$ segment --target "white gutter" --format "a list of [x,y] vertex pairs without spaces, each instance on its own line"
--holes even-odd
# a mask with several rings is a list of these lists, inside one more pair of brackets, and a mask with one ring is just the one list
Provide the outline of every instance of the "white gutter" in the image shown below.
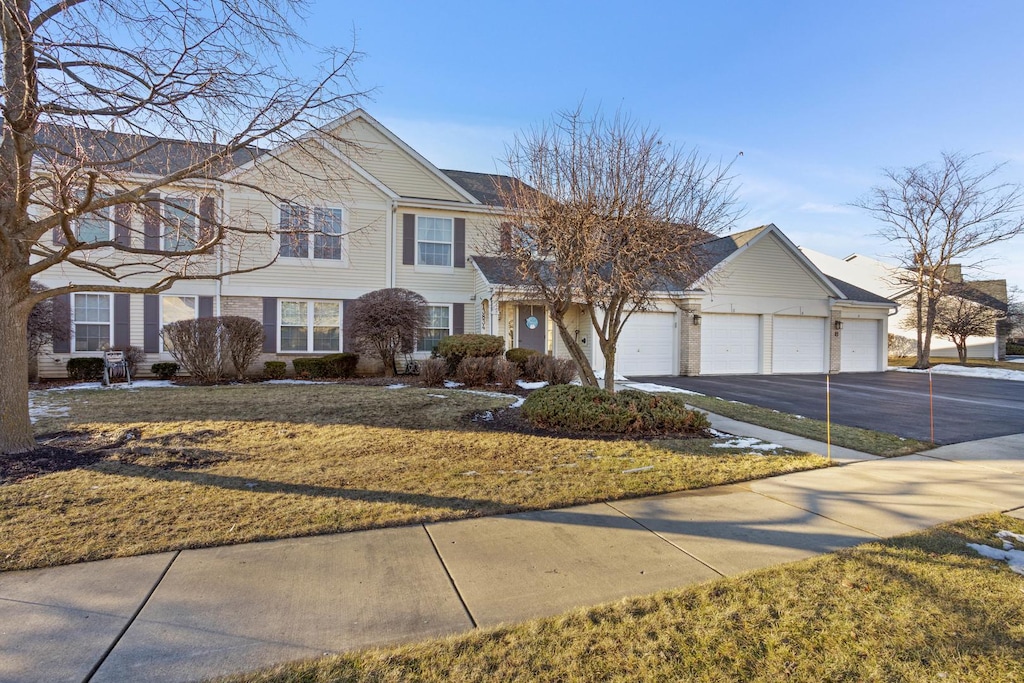
[[388,289],[396,287],[396,263],[395,254],[397,235],[397,215],[398,203],[397,199],[392,198],[387,201],[387,224],[385,245],[386,251],[386,280]]

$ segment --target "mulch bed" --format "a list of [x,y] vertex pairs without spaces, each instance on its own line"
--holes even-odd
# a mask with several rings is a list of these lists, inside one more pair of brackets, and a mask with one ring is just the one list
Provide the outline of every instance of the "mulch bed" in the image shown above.
[[0,485],[16,483],[34,477],[88,466],[106,457],[105,453],[92,450],[68,447],[68,443],[62,440],[61,445],[45,445],[28,452],[19,454],[6,454],[0,457]]

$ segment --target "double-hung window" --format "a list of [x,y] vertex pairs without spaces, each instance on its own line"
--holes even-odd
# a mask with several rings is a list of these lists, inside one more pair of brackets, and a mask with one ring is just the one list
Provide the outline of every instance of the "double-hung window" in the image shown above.
[[195,249],[198,242],[198,225],[195,200],[190,198],[167,198],[163,206],[164,220],[164,250],[173,252],[188,251]]
[[419,337],[417,344],[417,350],[421,352],[432,352],[443,339],[451,334],[451,305],[428,305],[427,310],[427,322]]
[[[196,296],[183,295],[163,295],[160,300],[161,308],[161,329],[172,323],[196,318],[198,309]],[[171,343],[165,334],[161,334],[161,350],[169,353],[172,349]]]
[[[112,224],[111,216],[113,208],[107,207],[78,216],[75,220],[74,230],[79,240],[86,243],[103,242],[112,240]],[[80,202],[85,199],[85,190],[77,192],[77,197]]]
[[336,301],[297,301],[283,300],[280,304],[280,352],[336,352],[341,350],[341,304]]
[[75,293],[73,297],[73,319],[74,351],[100,351],[111,343],[112,335],[112,298],[110,294],[97,293]]
[[417,216],[417,265],[438,266],[452,267],[453,263],[453,244],[454,240],[453,219],[428,216]]
[[280,245],[279,256],[289,258],[310,258],[322,260],[343,261],[344,211],[340,208],[314,207],[310,208],[294,204],[282,204],[280,208]]

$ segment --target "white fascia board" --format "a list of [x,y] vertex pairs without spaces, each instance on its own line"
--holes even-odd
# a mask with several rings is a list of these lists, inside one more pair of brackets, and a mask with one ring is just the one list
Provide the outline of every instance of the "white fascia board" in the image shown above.
[[435,209],[436,208],[453,210],[474,213],[497,215],[501,215],[505,213],[501,207],[494,207],[478,203],[473,205],[468,205],[460,202],[445,200],[439,200],[401,197],[398,201],[401,206],[415,208]]
[[472,204],[481,205],[480,201],[461,187],[434,165],[386,127],[361,108],[357,108],[348,114],[332,122],[322,128],[327,130],[344,125],[358,118],[362,118],[374,128],[453,190]]
[[843,300],[835,300],[833,303],[833,308],[875,308],[891,310],[895,310],[899,308],[898,304],[892,303],[890,304],[878,302],[865,302],[849,299]]

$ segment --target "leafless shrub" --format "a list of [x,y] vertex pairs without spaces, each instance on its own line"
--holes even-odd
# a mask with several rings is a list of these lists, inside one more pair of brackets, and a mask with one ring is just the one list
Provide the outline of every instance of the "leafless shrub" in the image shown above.
[[888,356],[893,358],[914,356],[916,353],[916,345],[914,340],[900,335],[889,333],[888,338]]
[[446,376],[447,366],[444,360],[440,359],[425,359],[420,366],[420,378],[424,385],[432,387],[443,386]]
[[500,358],[494,360],[493,369],[494,379],[505,389],[515,389],[520,375],[519,364]]
[[224,316],[220,318],[223,330],[222,343],[222,355],[231,361],[238,379],[244,379],[247,370],[261,353],[265,335],[261,322],[254,319],[242,316]]
[[469,357],[463,359],[459,364],[456,370],[455,376],[456,380],[468,386],[483,386],[489,383],[493,377],[494,357]]
[[546,367],[548,356],[539,354],[527,358],[523,364],[523,374],[526,379],[530,381],[536,381],[545,379]]
[[551,385],[570,384],[577,376],[577,368],[576,364],[573,360],[556,358],[545,356],[544,371],[543,379]]
[[171,354],[196,382],[206,384],[216,383],[223,376],[219,343],[221,332],[220,320],[216,318],[200,318],[178,321],[165,326],[163,330],[166,340],[171,344]]
[[122,348],[115,349],[123,352],[125,361],[128,367],[128,371],[132,377],[135,377],[139,366],[145,359],[145,353],[142,348],[133,345],[129,345]]

